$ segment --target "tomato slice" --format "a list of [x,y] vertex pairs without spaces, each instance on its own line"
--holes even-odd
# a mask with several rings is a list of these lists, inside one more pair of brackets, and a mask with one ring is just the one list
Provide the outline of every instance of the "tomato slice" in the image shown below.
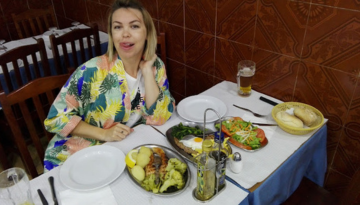
[[234,145],[240,148],[248,150],[252,150],[253,149],[249,146],[243,144],[234,139],[235,138],[230,137],[229,141]]
[[262,142],[266,139],[264,131],[260,128],[257,128],[255,132],[257,132],[257,136],[255,137],[260,138],[260,142]]

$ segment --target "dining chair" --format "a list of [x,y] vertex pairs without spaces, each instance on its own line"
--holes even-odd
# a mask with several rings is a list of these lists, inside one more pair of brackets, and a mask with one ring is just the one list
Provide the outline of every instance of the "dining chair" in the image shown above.
[[[29,151],[25,136],[29,136],[29,140],[36,150],[38,156],[41,161],[41,165],[43,165],[44,152],[44,148],[52,138],[52,134],[47,132],[43,126],[39,127],[38,124],[43,124],[51,105],[59,91],[69,78],[70,74],[64,74],[62,75],[50,76],[36,79],[28,83],[16,90],[8,94],[3,91],[0,94],[0,102],[6,118],[8,122],[13,136],[13,140],[17,148],[23,162],[29,174],[34,178],[38,176],[39,174],[36,168],[34,161],[31,156],[31,152]],[[25,121],[26,126],[20,130],[19,120],[14,116],[14,106],[19,106],[21,114]],[[36,112],[31,112],[35,106]]]
[[167,59],[166,52],[166,38],[165,33],[161,33],[157,35],[157,48],[156,53],[161,59],[164,63],[166,68],[167,68],[167,62],[166,64]]
[[38,35],[42,34],[46,31],[51,27],[58,27],[58,25],[55,16],[54,10],[52,6],[47,7],[49,8],[43,9],[31,9],[26,11],[22,13],[16,14],[12,13],[12,18],[14,22],[18,35],[20,39],[24,38]]
[[94,57],[101,55],[99,35],[99,32],[97,24],[93,24],[90,28],[82,29],[74,29],[69,32],[65,34],[60,36],[50,35],[50,42],[56,69],[57,73],[60,74],[70,72],[70,73],[81,64]]
[[44,76],[49,76],[51,72],[44,42],[42,38],[37,39],[37,43],[18,47],[8,51],[0,56],[0,65],[3,73],[4,79],[4,89],[0,82],[0,90],[4,90],[8,92],[14,91],[18,86],[21,86],[25,83],[29,82],[30,80]]

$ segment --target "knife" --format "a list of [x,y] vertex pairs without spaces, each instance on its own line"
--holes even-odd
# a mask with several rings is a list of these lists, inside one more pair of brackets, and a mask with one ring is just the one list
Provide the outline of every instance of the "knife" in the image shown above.
[[54,203],[54,205],[58,205],[58,201],[57,199],[55,190],[54,185],[54,180],[53,176],[50,176],[48,179],[49,183],[50,183],[52,195]]
[[261,100],[274,106],[275,106],[279,103],[277,103],[262,96],[260,96],[260,100]]
[[150,125],[151,127],[165,137],[166,137],[165,134],[164,135],[161,131],[154,127],[155,126]]
[[41,190],[39,188],[37,191],[39,195],[43,205],[48,205],[48,203]]
[[250,122],[254,125],[265,126],[278,126],[278,124],[272,124],[262,123]]

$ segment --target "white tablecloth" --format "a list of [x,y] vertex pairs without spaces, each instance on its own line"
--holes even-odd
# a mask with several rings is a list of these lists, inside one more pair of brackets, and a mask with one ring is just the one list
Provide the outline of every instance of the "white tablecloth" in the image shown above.
[[[179,205],[188,204],[203,204],[194,200],[192,194],[193,189],[196,187],[196,169],[192,164],[188,163],[191,173],[191,179],[190,184],[182,194],[169,197],[160,197],[152,194],[141,189],[132,182],[126,170],[120,175],[121,176],[109,185],[115,198],[119,205],[122,204],[144,205],[142,204],[166,205],[170,204],[174,205],[179,204]],[[144,125],[135,126],[135,131],[124,140],[120,142],[110,142],[105,144],[118,148],[126,154],[130,150],[135,147],[144,144],[156,144],[165,146],[171,148],[165,137],[164,137],[149,126]],[[48,181],[48,176],[54,176],[57,195],[61,192],[67,189],[60,180],[59,175],[59,171],[61,171],[61,167],[57,167],[51,171],[36,178],[30,181],[32,190],[32,194],[35,204],[42,204],[36,190],[41,189],[47,199],[47,201],[52,203],[51,193]],[[242,190],[228,181],[225,190],[206,204],[238,204],[247,197],[248,193]]]

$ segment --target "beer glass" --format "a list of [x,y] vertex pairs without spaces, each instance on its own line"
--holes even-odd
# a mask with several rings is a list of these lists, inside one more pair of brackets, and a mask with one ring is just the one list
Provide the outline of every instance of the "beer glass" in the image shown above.
[[237,85],[238,93],[240,96],[249,96],[251,93],[251,89],[253,77],[255,73],[256,67],[256,63],[250,60],[243,60],[238,63],[237,81]]

